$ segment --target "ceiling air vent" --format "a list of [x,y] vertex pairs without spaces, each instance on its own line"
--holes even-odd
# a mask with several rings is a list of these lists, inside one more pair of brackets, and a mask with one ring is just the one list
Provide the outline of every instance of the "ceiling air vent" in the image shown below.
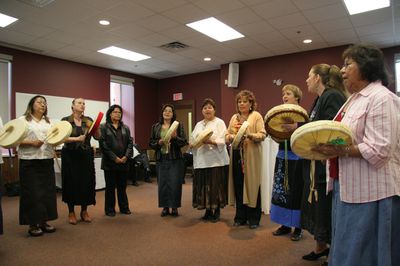
[[46,6],[50,4],[56,0],[17,0],[19,1],[35,7],[41,8]]
[[154,72],[153,74],[157,75],[158,76],[163,78],[175,76],[179,75],[179,73],[172,71],[165,70],[167,71]]
[[174,42],[168,43],[160,46],[160,48],[161,48],[167,51],[172,52],[178,52],[183,50],[189,48],[189,46],[180,42],[176,41]]

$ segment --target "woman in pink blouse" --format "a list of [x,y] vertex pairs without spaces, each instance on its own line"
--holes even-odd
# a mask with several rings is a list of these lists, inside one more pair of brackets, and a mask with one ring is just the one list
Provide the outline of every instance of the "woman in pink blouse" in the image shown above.
[[353,144],[348,146],[337,146],[323,145],[315,150],[325,154],[335,155],[339,157],[337,166],[331,164],[332,160],[328,165],[330,181],[327,188],[333,189],[332,222],[332,241],[329,259],[329,265],[394,265],[400,263],[400,242],[394,237],[400,234],[400,106],[400,99],[385,87],[388,83],[388,77],[384,68],[384,55],[378,48],[367,45],[355,45],[350,47],[343,53],[344,65],[341,71],[346,86],[353,94],[339,111],[335,119],[350,127],[353,133],[354,139]]

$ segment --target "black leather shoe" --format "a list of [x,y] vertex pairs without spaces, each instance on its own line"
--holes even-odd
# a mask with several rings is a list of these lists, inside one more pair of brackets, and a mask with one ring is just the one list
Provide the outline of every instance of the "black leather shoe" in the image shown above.
[[148,183],[152,183],[151,179],[150,178],[146,178],[145,177],[144,182]]
[[210,217],[210,221],[213,223],[215,223],[219,221],[220,219],[220,209],[218,208],[216,209],[215,209],[213,213]]
[[249,227],[251,229],[256,229],[260,226],[257,224],[250,224]]
[[105,213],[107,217],[108,216],[112,217],[116,216],[116,212],[114,211],[110,211]]
[[161,213],[161,217],[164,217],[170,214],[169,212],[169,208],[163,208],[163,209]]
[[330,255],[329,254],[329,248],[328,248],[323,251],[319,253],[315,253],[313,250],[312,252],[308,254],[303,256],[302,259],[310,261],[314,261],[319,259],[321,257]]
[[274,236],[278,236],[285,235],[291,233],[291,229],[290,227],[282,226],[284,225],[280,226],[277,230],[272,233]]
[[201,220],[206,221],[208,221],[209,220],[211,215],[211,211],[210,209],[206,209],[205,213],[201,218]]
[[296,228],[292,234],[290,239],[293,241],[299,241],[302,237],[302,233],[301,229],[297,228]]
[[37,226],[30,226],[28,232],[31,236],[35,237],[42,236],[43,234],[43,232],[41,228]]
[[139,183],[136,181],[135,181],[131,184],[134,186],[139,186]]
[[235,221],[233,225],[234,227],[238,227],[241,226],[246,225],[246,222],[241,222]]
[[131,213],[132,212],[128,209],[120,211],[122,214],[130,215]]
[[40,228],[43,232],[48,233],[54,233],[56,230],[56,228],[46,223],[44,223],[40,225]]
[[176,208],[172,208],[171,216],[177,217],[178,215],[179,217],[178,209]]

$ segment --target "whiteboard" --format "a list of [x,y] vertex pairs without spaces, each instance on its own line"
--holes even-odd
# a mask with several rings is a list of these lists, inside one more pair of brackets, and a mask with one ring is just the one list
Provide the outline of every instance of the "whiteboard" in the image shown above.
[[[41,95],[46,98],[47,102],[48,112],[48,116],[52,122],[56,122],[60,120],[64,117],[69,116],[72,112],[71,107],[73,98],[56,96],[46,95]],[[95,120],[99,112],[103,112],[104,114],[102,122],[105,122],[105,115],[109,107],[109,102],[97,101],[93,100],[85,99],[85,116],[88,116]],[[16,118],[22,116],[25,112],[30,99],[38,94],[20,93],[17,92],[15,98]],[[92,138],[91,141],[91,145],[95,147],[99,147],[98,142]]]

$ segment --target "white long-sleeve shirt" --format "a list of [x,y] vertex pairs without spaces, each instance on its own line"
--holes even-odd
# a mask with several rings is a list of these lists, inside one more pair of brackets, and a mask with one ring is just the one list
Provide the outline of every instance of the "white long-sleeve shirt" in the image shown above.
[[194,169],[217,167],[227,165],[229,164],[229,158],[225,142],[225,138],[226,126],[223,120],[219,118],[215,117],[212,121],[203,120],[197,123],[191,135],[190,139],[190,143],[193,143],[196,138],[206,129],[210,129],[213,131],[213,135],[209,138],[217,143],[217,145],[205,144],[202,145],[198,148],[193,148],[193,165]]

